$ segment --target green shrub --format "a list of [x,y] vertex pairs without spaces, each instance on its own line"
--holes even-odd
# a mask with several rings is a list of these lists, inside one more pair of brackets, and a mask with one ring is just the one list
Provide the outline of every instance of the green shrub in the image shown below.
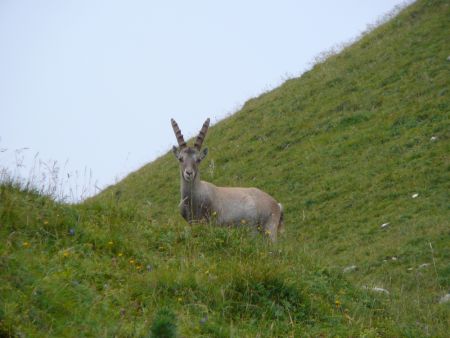
[[176,317],[172,310],[168,308],[163,308],[157,311],[150,329],[150,337],[159,338],[171,338],[176,337],[177,330],[176,321]]

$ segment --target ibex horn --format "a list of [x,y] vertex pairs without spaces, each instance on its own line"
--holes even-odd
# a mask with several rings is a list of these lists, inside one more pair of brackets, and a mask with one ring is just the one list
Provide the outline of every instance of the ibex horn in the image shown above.
[[171,122],[175,135],[176,136],[179,147],[182,149],[186,147],[186,143],[184,140],[184,138],[175,120],[172,117]]
[[208,129],[209,128],[210,120],[208,117],[207,119],[204,123],[196,139],[194,146],[197,150],[200,150],[201,148],[205,137]]

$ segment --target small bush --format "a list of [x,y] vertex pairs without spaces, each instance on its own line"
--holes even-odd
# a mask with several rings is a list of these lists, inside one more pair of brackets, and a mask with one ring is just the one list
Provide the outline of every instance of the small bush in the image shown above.
[[176,333],[177,329],[176,324],[176,317],[174,313],[170,309],[166,308],[162,308],[156,313],[155,318],[150,329],[150,337],[167,338],[176,337]]
[[276,320],[290,316],[300,321],[306,319],[309,315],[310,306],[309,301],[295,285],[288,284],[279,277],[268,275],[261,275],[248,278],[238,278],[234,280],[228,292],[228,298],[231,304],[229,314],[237,318],[244,318],[267,319]]

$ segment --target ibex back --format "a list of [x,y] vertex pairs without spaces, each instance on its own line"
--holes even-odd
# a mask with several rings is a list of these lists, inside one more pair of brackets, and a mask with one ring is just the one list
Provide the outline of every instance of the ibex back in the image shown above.
[[274,243],[277,239],[277,233],[283,230],[283,209],[281,204],[268,194],[256,188],[224,187],[217,187],[211,183],[200,180],[199,165],[209,152],[207,148],[201,149],[205,137],[208,129],[210,120],[208,118],[203,125],[195,141],[194,147],[188,147],[175,120],[171,120],[172,125],[179,147],[173,147],[173,152],[180,164],[181,192],[180,212],[184,219],[191,223],[204,221],[223,226],[249,226],[268,235]]

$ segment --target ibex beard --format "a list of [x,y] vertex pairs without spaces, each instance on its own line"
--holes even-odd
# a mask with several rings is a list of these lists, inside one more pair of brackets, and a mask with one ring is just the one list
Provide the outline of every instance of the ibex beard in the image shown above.
[[283,207],[273,197],[261,190],[256,188],[228,187],[218,187],[211,183],[200,180],[199,165],[208,153],[208,148],[202,149],[202,145],[209,127],[210,119],[208,118],[204,123],[196,139],[193,148],[187,145],[175,119],[171,119],[172,126],[178,143],[178,147],[173,146],[173,152],[179,163],[180,170],[181,192],[180,212],[183,218],[189,223],[206,222],[221,226],[248,226],[269,236],[272,242],[276,242],[278,233],[284,231],[283,220]]

